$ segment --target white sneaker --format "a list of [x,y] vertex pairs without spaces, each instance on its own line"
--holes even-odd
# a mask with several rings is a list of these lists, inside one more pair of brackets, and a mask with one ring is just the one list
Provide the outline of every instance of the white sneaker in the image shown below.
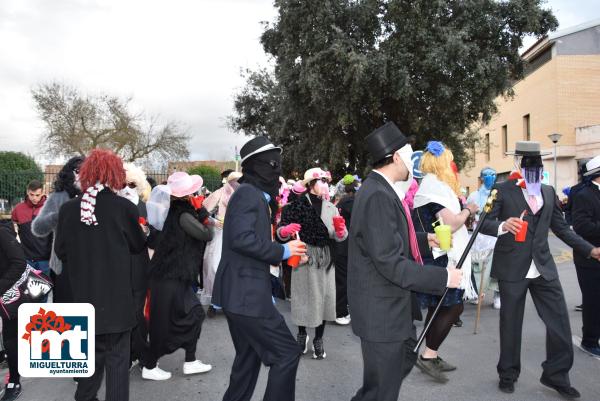
[[183,366],[183,373],[186,375],[205,373],[211,370],[212,370],[212,366],[209,364],[205,364],[198,360],[194,360],[196,361],[189,362],[185,362]]
[[501,309],[501,301],[499,292],[494,292],[494,299],[493,308],[497,310]]
[[148,369],[144,367],[142,370],[142,378],[147,380],[162,381],[167,380],[171,378],[171,373],[163,370],[157,366],[153,369]]
[[351,320],[350,315],[347,315],[347,316],[339,318],[336,318],[335,322],[339,325],[346,325],[350,324]]

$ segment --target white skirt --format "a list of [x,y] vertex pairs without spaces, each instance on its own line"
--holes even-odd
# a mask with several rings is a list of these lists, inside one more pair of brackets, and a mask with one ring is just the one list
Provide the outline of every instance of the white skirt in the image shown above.
[[205,251],[203,262],[203,289],[201,293],[200,302],[204,305],[210,305],[212,296],[213,286],[217,270],[221,259],[223,236],[223,230],[221,229],[215,228],[213,239],[207,244]]

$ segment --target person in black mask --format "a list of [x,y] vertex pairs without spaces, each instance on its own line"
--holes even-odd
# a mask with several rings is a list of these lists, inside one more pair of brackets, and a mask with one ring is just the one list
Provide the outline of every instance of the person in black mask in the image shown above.
[[230,199],[224,221],[222,257],[215,279],[212,302],[223,309],[227,319],[236,354],[231,373],[229,386],[223,398],[224,401],[246,401],[251,399],[262,363],[271,368],[263,401],[294,401],[296,373],[301,351],[280,313],[275,308],[271,292],[270,265],[276,265],[292,256],[305,257],[306,247],[301,241],[292,241],[284,245],[273,242],[271,220],[275,213],[271,205],[278,193],[281,170],[281,148],[276,147],[265,137],[256,137],[244,145],[241,150],[243,177],[239,179],[240,185]]

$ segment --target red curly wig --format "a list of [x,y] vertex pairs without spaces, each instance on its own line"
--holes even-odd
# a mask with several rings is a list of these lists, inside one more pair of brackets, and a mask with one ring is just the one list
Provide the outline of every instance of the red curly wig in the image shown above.
[[80,181],[83,190],[94,185],[98,182],[115,190],[120,190],[125,186],[126,178],[126,174],[123,165],[122,159],[110,150],[102,149],[93,149],[86,158],[80,168]]

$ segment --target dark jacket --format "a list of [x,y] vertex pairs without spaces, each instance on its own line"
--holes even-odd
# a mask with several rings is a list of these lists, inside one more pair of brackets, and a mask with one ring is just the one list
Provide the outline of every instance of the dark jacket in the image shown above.
[[13,229],[0,224],[0,297],[19,279],[25,270],[26,263],[23,249],[21,245],[16,239],[16,234]]
[[[143,251],[138,254],[132,255],[131,259],[132,265],[132,287],[135,294],[141,296],[146,293],[148,287],[149,267],[150,260],[147,247],[144,247]],[[140,200],[137,207],[140,216],[147,220],[147,213],[146,204]]]
[[[600,247],[600,188],[593,183],[589,183],[574,195],[573,200],[572,208],[573,228],[576,233],[596,247]],[[578,252],[574,252],[574,261],[577,267],[591,268],[600,269],[600,261],[588,257],[589,255],[583,254]]]
[[90,303],[95,307],[96,317],[96,334],[120,333],[129,330],[136,325],[131,277],[131,255],[140,253],[145,248],[146,238],[138,222],[138,211],[136,206],[128,200],[118,196],[106,188],[98,194],[95,212],[98,222],[98,226],[88,226],[80,221],[80,207],[81,199],[76,198],[65,203],[60,210],[56,234],[55,249],[57,255],[63,262],[63,275],[66,274],[74,302],[83,302]]
[[519,217],[523,211],[527,209],[527,214],[523,219],[528,222],[528,230],[525,242],[516,242],[513,234],[507,233],[498,237],[494,250],[491,275],[499,280],[514,282],[519,281],[525,278],[533,260],[541,276],[548,281],[558,279],[557,269],[549,248],[548,235],[550,229],[564,242],[578,252],[589,256],[593,246],[579,236],[571,229],[564,219],[560,204],[552,186],[542,185],[543,206],[534,216],[525,198],[522,190],[513,179],[494,186],[498,190],[497,198],[491,211],[481,226],[481,233],[492,236],[498,236],[498,229],[501,223],[511,217]]
[[[353,207],[349,241],[348,296],[354,333],[366,341],[379,342],[401,342],[416,335],[413,320],[413,308],[415,300],[411,291],[416,291],[435,294],[442,294],[446,286],[448,276],[446,269],[434,266],[421,266],[414,261],[410,253],[408,223],[400,201],[393,189],[382,176],[372,171],[356,195]],[[427,233],[417,233],[422,255],[428,253]]]
[[[151,238],[150,242],[154,247],[155,253],[150,263],[150,275],[156,279],[172,279],[184,281],[191,285],[197,283],[206,243],[212,238],[209,229],[200,223],[201,217],[188,201],[181,200],[173,200],[162,230],[151,234],[157,238]],[[196,235],[194,228],[187,225],[195,224],[199,230]],[[208,215],[205,209],[201,209],[204,213],[202,220]]]
[[19,237],[24,250],[26,259],[34,261],[46,261],[50,260],[52,245],[52,236],[42,238],[35,236],[32,232],[32,222],[39,214],[46,201],[46,196],[43,196],[37,205],[33,205],[28,198],[23,202],[19,203],[12,211],[12,220],[18,227]]
[[222,307],[226,311],[250,317],[265,317],[272,316],[275,310],[272,300],[270,272],[270,265],[276,265],[280,263],[283,257],[284,249],[282,245],[272,241],[272,230],[269,206],[262,191],[250,184],[241,184],[233,194],[228,204],[224,222],[222,256],[217,272],[213,288],[213,303]]
[[[355,198],[355,194],[347,194],[341,199],[337,205],[341,216],[344,217],[347,227],[351,227],[351,219],[354,202]],[[336,265],[338,260],[342,260],[343,265],[347,265],[348,249],[348,239],[341,242],[336,242],[335,247]]]

